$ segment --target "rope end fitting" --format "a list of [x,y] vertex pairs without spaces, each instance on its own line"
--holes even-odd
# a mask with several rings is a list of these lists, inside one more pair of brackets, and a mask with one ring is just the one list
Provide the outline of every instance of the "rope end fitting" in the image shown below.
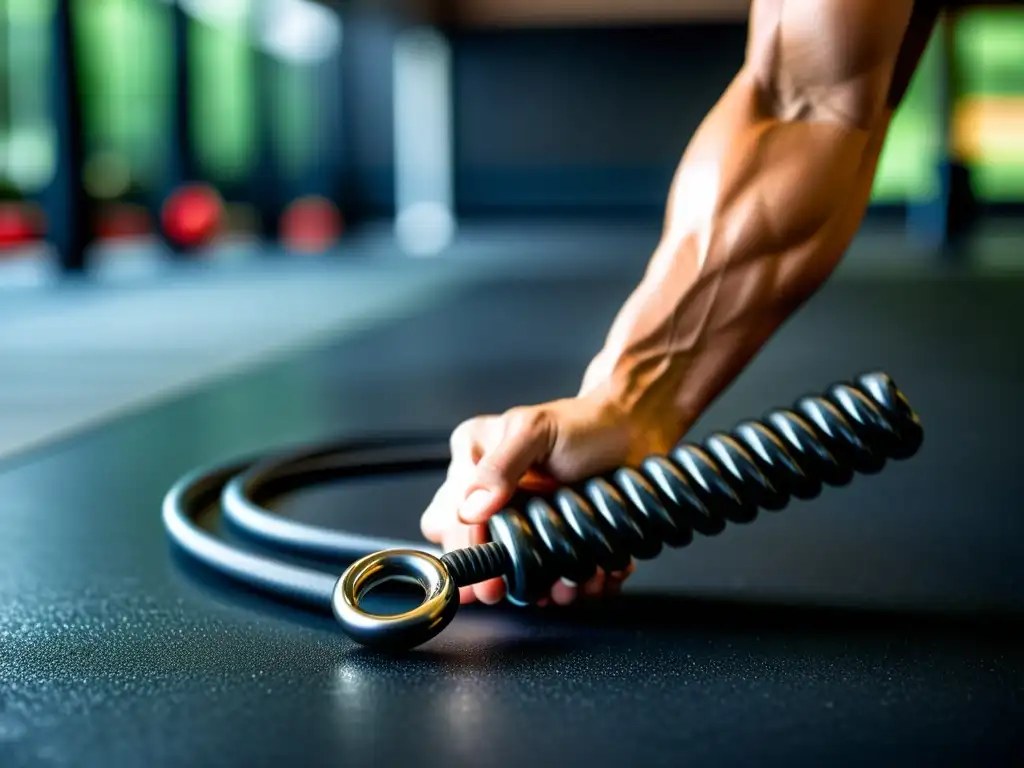
[[[349,636],[358,643],[383,650],[405,651],[425,643],[443,631],[453,619],[459,608],[459,594],[457,582],[446,564],[433,555],[413,549],[392,549],[368,555],[352,563],[336,582],[332,600],[332,609],[335,617]],[[410,610],[392,615],[372,614],[359,605],[368,592],[386,582],[398,580],[417,584],[424,592],[424,601]]]

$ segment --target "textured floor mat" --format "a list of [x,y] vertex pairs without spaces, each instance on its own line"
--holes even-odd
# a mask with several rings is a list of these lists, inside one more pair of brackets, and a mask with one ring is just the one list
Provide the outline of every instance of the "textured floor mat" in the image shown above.
[[0,458],[95,422],[262,361],[275,354],[389,320],[434,302],[460,283],[459,275],[445,265],[416,263],[381,265],[323,262],[317,263],[253,265],[231,270],[184,270],[143,283],[46,288],[9,295],[0,311]]

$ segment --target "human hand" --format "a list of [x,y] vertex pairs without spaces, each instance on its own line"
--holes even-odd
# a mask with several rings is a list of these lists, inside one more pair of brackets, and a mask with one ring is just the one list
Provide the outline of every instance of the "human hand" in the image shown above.
[[[451,437],[451,460],[447,477],[420,520],[423,536],[447,551],[487,542],[487,519],[504,509],[518,489],[542,492],[628,464],[635,464],[652,453],[667,452],[677,440],[670,433],[642,424],[629,414],[592,394],[535,405],[514,408],[503,414],[483,416],[467,420],[456,428]],[[633,563],[624,572],[598,573],[583,586],[560,580],[539,604],[551,601],[566,606],[579,596],[593,597],[617,592],[634,569]],[[500,578],[460,589],[461,602],[498,603],[505,595],[505,585]]]

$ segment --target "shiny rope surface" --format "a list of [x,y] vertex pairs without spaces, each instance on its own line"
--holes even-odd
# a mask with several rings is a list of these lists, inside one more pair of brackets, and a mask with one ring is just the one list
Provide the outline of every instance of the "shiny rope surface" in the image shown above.
[[[457,587],[503,576],[510,601],[526,605],[544,596],[559,577],[582,583],[598,570],[619,571],[632,561],[655,558],[664,548],[690,545],[695,533],[715,537],[730,523],[753,522],[760,509],[781,510],[794,498],[811,499],[826,485],[843,486],[856,474],[880,473],[888,460],[903,460],[917,453],[924,437],[919,418],[889,376],[875,372],[828,388],[824,394],[799,398],[792,407],[772,410],[759,421],[744,421],[728,432],[714,432],[699,443],[683,441],[667,456],[651,456],[637,467],[623,467],[549,494],[519,499],[489,521],[491,543],[444,554],[419,542],[373,537],[291,521],[261,506],[267,500],[296,489],[328,481],[446,470],[450,459],[447,435],[400,435],[342,441],[192,472],[175,484],[163,501],[164,524],[172,540],[193,558],[247,586],[322,610],[331,608],[350,634],[363,642],[384,644],[401,635],[405,642],[420,643],[451,621],[455,608],[448,605]],[[257,543],[283,552],[332,561],[357,561],[340,577],[235,549],[197,526],[195,516],[218,503],[228,524]],[[358,608],[362,593],[381,579],[405,575],[421,583],[433,608],[400,620],[369,616]]]
[[370,537],[291,521],[260,506],[251,500],[271,491],[278,493],[331,480],[446,469],[450,457],[447,435],[425,434],[342,440],[295,452],[283,452],[195,470],[180,479],[165,495],[162,508],[163,524],[172,542],[189,557],[245,586],[319,610],[329,610],[338,575],[290,564],[263,555],[240,550],[202,528],[195,518],[217,504],[227,523],[256,542],[281,551],[323,559],[350,561],[377,551],[402,548],[440,555],[440,551],[422,542]]

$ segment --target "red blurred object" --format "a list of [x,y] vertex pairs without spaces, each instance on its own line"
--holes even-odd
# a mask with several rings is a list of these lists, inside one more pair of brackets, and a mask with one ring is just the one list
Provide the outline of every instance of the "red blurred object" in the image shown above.
[[323,252],[338,242],[344,230],[344,224],[340,211],[330,200],[316,196],[309,196],[297,200],[287,207],[280,222],[280,236],[286,248],[300,252],[313,253]]
[[149,213],[143,206],[123,203],[118,203],[105,206],[100,211],[97,218],[96,233],[99,238],[106,239],[116,239],[137,237],[152,234],[154,230],[154,223]]
[[0,248],[14,248],[42,240],[45,235],[45,217],[41,209],[37,205],[21,202],[2,202],[0,206]]
[[225,216],[225,204],[218,192],[211,185],[201,184],[183,186],[170,195],[162,208],[161,217],[162,227],[169,239],[181,246],[194,247],[206,244],[215,238],[222,228]]

